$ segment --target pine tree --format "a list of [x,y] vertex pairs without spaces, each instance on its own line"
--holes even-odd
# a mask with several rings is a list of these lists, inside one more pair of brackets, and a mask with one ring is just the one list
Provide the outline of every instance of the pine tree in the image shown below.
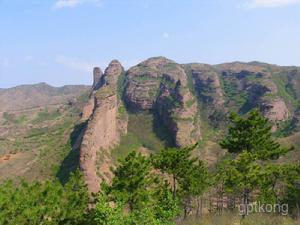
[[[190,166],[183,177],[182,175],[179,179],[180,189],[180,193],[182,200],[183,198],[184,217],[186,217],[189,209],[191,208],[191,202],[194,198],[198,198],[199,197],[206,191],[210,184],[210,178],[207,167],[201,160],[197,160],[196,163],[190,165]],[[197,206],[197,215],[199,215],[199,203]]]
[[262,160],[273,159],[278,159],[282,155],[283,155],[291,149],[282,148],[278,142],[276,142],[272,136],[272,127],[269,122],[267,118],[265,118],[260,114],[258,110],[253,110],[246,117],[242,117],[236,114],[232,113],[230,116],[230,121],[231,125],[228,132],[227,136],[220,142],[221,147],[231,153],[240,153],[246,151],[256,154],[257,158]]
[[[237,158],[228,161],[227,168],[223,167],[226,171],[225,186],[231,190],[235,189],[235,191],[242,190],[244,206],[246,210],[249,202],[249,196],[252,191],[259,186],[259,178],[261,179],[263,174],[269,176],[270,171],[276,171],[276,164],[272,167],[266,167],[270,162],[268,161],[276,159],[290,151],[291,149],[281,147],[279,143],[275,141],[272,135],[272,128],[268,120],[261,115],[258,110],[254,110],[244,117],[235,114],[231,114],[230,119],[231,124],[227,135],[220,143],[221,147],[228,150],[229,153],[234,153]],[[262,191],[266,190],[274,185],[274,181],[269,178],[268,182],[265,182]]]
[[191,157],[191,152],[195,149],[196,145],[193,145],[195,146],[184,148],[171,148],[163,149],[159,154],[155,155],[152,156],[152,162],[155,168],[160,170],[162,173],[166,173],[172,176],[172,186],[173,198],[176,199],[177,195],[177,186],[178,180],[182,177],[186,176],[190,170],[190,167],[195,163],[197,159]]
[[78,171],[77,173],[70,178],[70,182],[64,187],[57,181],[47,181],[44,183],[37,182],[30,184],[24,180],[16,187],[10,182],[0,185],[0,224],[22,224],[26,225],[51,224],[85,224],[87,218],[88,196],[87,190]]
[[128,225],[138,225],[143,223],[151,225],[173,224],[174,217],[177,215],[177,203],[173,200],[171,192],[163,183],[162,181],[154,172],[149,158],[140,154],[141,153],[131,152],[124,160],[120,161],[119,165],[114,172],[114,177],[111,185],[104,183],[102,185],[102,191],[97,198],[95,218],[98,224],[109,225],[121,224]]
[[153,177],[151,174],[151,164],[149,159],[139,153],[131,152],[124,160],[120,161],[120,164],[114,172],[114,176],[111,187],[108,188],[108,193],[112,195],[118,201],[123,202],[129,206],[130,211],[142,209],[150,200],[151,202],[149,191],[150,193],[150,187],[153,182]]

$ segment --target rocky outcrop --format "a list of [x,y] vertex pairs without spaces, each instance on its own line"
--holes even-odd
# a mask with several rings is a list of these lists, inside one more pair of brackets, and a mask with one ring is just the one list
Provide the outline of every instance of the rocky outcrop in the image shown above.
[[224,103],[224,98],[220,79],[218,74],[214,69],[212,66],[204,64],[197,64],[193,63],[195,64],[190,64],[186,65],[186,69],[190,74],[193,80],[195,88],[195,90],[201,99],[200,100],[205,104],[216,107],[216,108],[223,107]]
[[264,114],[270,121],[275,122],[279,122],[284,121],[288,119],[290,115],[289,111],[284,101],[280,98],[276,98],[276,99],[268,101],[263,103],[261,107],[262,111]]
[[[121,135],[127,132],[127,119],[119,117],[119,108],[122,103],[117,94],[117,81],[123,72],[123,68],[118,61],[115,60],[110,63],[103,76],[104,82],[98,90],[93,91],[90,101],[94,101],[94,106],[91,117],[89,118],[87,127],[84,134],[81,146],[80,155],[80,166],[89,190],[92,193],[99,191],[100,183],[105,180],[108,181],[111,179],[111,171],[110,169],[113,164],[110,155],[110,149],[120,141]],[[88,106],[91,107],[92,104]]]
[[82,121],[85,121],[90,118],[93,112],[95,105],[95,96],[96,92],[104,83],[104,75],[102,71],[99,67],[95,67],[93,70],[93,84],[89,98],[88,102],[87,103],[84,107],[82,112],[82,116],[81,117]]
[[93,85],[92,87],[93,91],[98,90],[103,84],[103,75],[104,75],[102,71],[99,67],[95,67],[93,71]]
[[[83,111],[82,120],[89,121],[81,142],[80,165],[90,192],[97,192],[102,180],[110,181],[112,177],[110,168],[113,164],[110,149],[119,143],[121,135],[127,132],[128,117],[126,110],[135,113],[147,111],[153,113],[160,124],[168,128],[176,145],[180,147],[194,144],[201,139],[200,125],[202,120],[206,130],[214,128],[221,133],[227,122],[227,114],[232,111],[244,114],[255,108],[259,108],[263,114],[273,122],[275,129],[280,122],[293,118],[295,125],[300,119],[299,106],[298,102],[300,81],[299,76],[300,70],[293,68],[285,68],[256,62],[248,63],[235,62],[212,66],[212,65],[194,63],[182,65],[163,57],[155,57],[142,62],[125,72],[117,60],[112,61],[103,74],[99,68],[94,68],[94,82],[89,101]],[[126,108],[122,105],[124,100]],[[214,137],[216,142],[219,137]]]
[[84,121],[88,120],[91,116],[93,112],[95,105],[95,92],[92,92],[88,101],[84,107],[82,111],[81,120]]
[[161,118],[161,122],[172,132],[178,146],[184,146],[196,143],[201,137],[199,128],[196,122],[197,120],[197,102],[195,98],[191,93],[188,87],[187,75],[181,65],[163,57],[155,57],[147,60],[130,69],[127,73],[126,78],[126,82],[124,96],[128,108],[133,111],[151,110]]

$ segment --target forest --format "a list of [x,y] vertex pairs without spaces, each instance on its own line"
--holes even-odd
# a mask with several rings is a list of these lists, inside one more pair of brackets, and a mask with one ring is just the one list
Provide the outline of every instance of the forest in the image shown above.
[[[234,215],[240,224],[258,224],[258,222],[250,222],[249,218],[257,217],[261,224],[298,224],[300,213],[300,163],[283,163],[279,159],[290,151],[295,151],[294,147],[286,148],[281,146],[273,135],[271,123],[256,110],[252,110],[247,115],[241,116],[231,113],[226,134],[218,144],[229,153],[218,162],[214,168],[210,168],[205,162],[194,156],[193,151],[198,144],[181,148],[167,148],[150,155],[143,154],[132,151],[123,159],[119,161],[118,166],[112,170],[114,177],[110,183],[103,182],[99,193],[90,195],[79,169],[70,177],[67,183],[63,184],[54,179],[45,182],[9,181],[0,184],[0,224],[63,224],[132,225],[147,224],[152,225],[191,224],[218,224],[216,220],[218,216]],[[210,221],[207,217],[214,217],[215,222]],[[273,221],[267,217],[272,214]],[[221,224],[226,224],[224,217]],[[232,218],[228,224],[233,224]]]

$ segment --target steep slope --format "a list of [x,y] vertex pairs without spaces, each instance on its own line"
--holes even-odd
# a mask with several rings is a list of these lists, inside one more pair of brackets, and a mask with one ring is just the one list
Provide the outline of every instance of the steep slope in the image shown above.
[[[96,192],[99,190],[101,181],[105,180],[108,181],[111,179],[111,174],[110,167],[113,165],[110,153],[110,149],[120,141],[121,135],[127,132],[127,121],[126,117],[122,117],[119,112],[119,110],[122,105],[121,99],[119,99],[117,87],[118,80],[124,71],[122,66],[118,61],[114,60],[109,65],[104,74],[98,77],[97,69],[94,70],[94,74],[96,84],[94,83],[90,101],[89,102],[87,107],[91,107],[90,102],[94,102],[92,113],[89,118],[87,127],[84,133],[81,146],[80,157],[80,166],[84,174],[84,176],[90,192]],[[98,83],[103,81],[103,83]]]
[[201,137],[200,130],[198,125],[197,116],[198,109],[197,102],[188,87],[188,78],[182,66],[170,60],[163,57],[157,57],[155,58],[151,58],[129,69],[126,75],[124,95],[124,99],[129,110],[136,112],[150,110],[158,116],[163,124],[172,132],[175,142],[177,146],[183,146],[196,143]]
[[289,69],[268,64],[235,62],[212,66],[201,64],[186,64],[185,68],[192,78],[195,89],[195,92],[202,107],[204,116],[214,128],[220,127],[226,118],[227,112],[232,111],[243,114],[254,108],[259,108],[263,114],[271,120],[274,124],[274,131],[278,128],[280,123],[287,121],[293,116],[295,109],[295,98],[288,93],[288,86],[290,81],[290,86],[295,83],[295,77],[283,80],[285,75],[289,74]]
[[111,175],[110,167],[115,166],[116,160],[121,156],[133,150],[148,153],[167,146],[184,146],[201,143],[194,154],[204,159],[211,165],[217,162],[225,153],[217,144],[219,139],[224,133],[229,112],[246,113],[256,107],[273,122],[274,131],[277,130],[276,135],[288,135],[299,130],[300,106],[300,71],[297,67],[283,67],[255,62],[249,63],[234,62],[217,65],[211,65],[196,63],[181,65],[169,59],[162,57],[154,57],[144,61],[125,72],[118,61],[114,60],[108,67],[103,75],[100,68],[94,68],[94,84],[90,94],[90,98],[83,111],[82,120],[88,123],[81,145],[80,164],[91,193],[99,190],[100,181],[110,181]]

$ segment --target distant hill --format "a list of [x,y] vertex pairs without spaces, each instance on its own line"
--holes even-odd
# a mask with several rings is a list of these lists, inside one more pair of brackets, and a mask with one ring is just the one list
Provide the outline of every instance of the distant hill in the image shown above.
[[68,85],[61,87],[54,87],[49,85],[45,83],[38,83],[40,84],[28,85],[23,85],[7,89],[0,89],[0,112],[12,111],[26,109],[36,107],[59,104],[67,102],[67,101],[79,96],[88,91],[90,88],[89,86],[81,85]]

